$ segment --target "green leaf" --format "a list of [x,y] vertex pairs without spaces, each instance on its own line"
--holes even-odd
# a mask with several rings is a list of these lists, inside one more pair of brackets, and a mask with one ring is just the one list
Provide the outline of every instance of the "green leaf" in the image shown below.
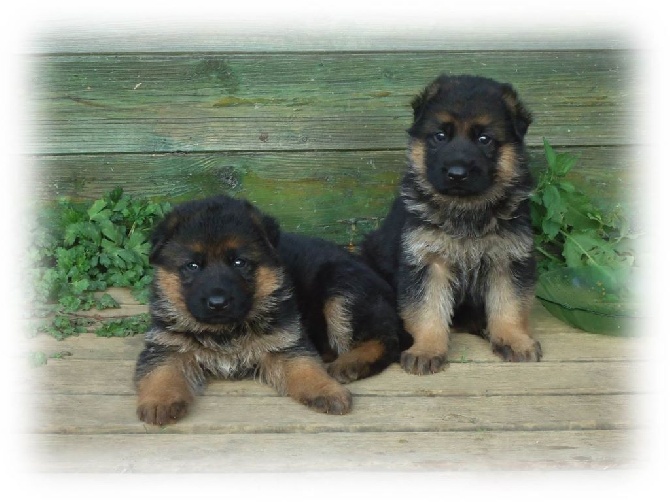
[[127,247],[134,250],[144,244],[146,240],[145,236],[140,232],[135,231],[131,234],[127,241]]
[[118,308],[120,307],[118,303],[112,296],[105,292],[96,302],[96,308],[100,310],[114,308]]
[[89,288],[90,283],[89,279],[85,278],[74,282],[72,285],[73,290],[74,294],[75,294],[79,295],[85,291]]
[[555,167],[556,163],[556,155],[554,150],[546,139],[547,138],[543,138],[544,149],[545,155],[549,168],[550,172],[554,172]]
[[554,221],[559,222],[562,220],[566,208],[559,191],[557,187],[553,185],[548,185],[542,195],[542,200],[547,212],[546,217]]
[[560,230],[560,223],[550,219],[545,219],[542,223],[542,230],[549,240],[553,240],[558,234]]
[[558,183],[559,188],[563,191],[570,193],[572,193],[576,190],[573,184],[569,182],[564,180],[560,180]]
[[103,199],[99,200],[96,200],[87,211],[87,213],[89,217],[89,219],[92,219],[106,207],[107,203],[108,202]]
[[150,324],[150,317],[146,314],[140,314],[140,315],[119,319],[114,319],[103,323],[95,332],[97,336],[104,337],[123,337],[132,336],[137,334],[146,332],[149,328]]
[[555,160],[555,164],[554,171],[558,176],[562,177],[566,175],[574,166],[577,161],[577,158],[569,154],[564,153],[556,155]]

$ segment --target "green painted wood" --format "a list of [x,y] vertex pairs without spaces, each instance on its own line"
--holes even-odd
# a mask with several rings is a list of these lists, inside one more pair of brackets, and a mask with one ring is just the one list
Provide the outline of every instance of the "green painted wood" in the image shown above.
[[99,54],[36,56],[29,58],[30,81],[28,154],[236,151],[376,150],[405,148],[405,131],[411,119],[410,99],[440,72],[472,73],[512,82],[536,117],[527,140],[530,145],[540,145],[544,135],[556,145],[629,145],[635,140],[626,124],[632,116],[631,94],[636,82],[632,68],[636,53],[628,51],[580,51],[528,52],[480,52],[212,54]]
[[[34,197],[45,202],[64,195],[80,199],[94,199],[120,185],[130,194],[177,201],[222,193],[245,197],[279,218],[286,229],[331,237],[342,244],[358,240],[361,234],[374,226],[387,210],[405,167],[405,153],[400,151],[244,153],[184,154],[47,156],[34,158]],[[633,149],[604,147],[600,148],[563,148],[559,150],[576,154],[580,159],[570,178],[588,193],[607,202],[636,199],[638,183],[635,174],[639,171],[630,169]],[[536,172],[545,165],[542,150],[534,147],[531,151],[531,166]]]

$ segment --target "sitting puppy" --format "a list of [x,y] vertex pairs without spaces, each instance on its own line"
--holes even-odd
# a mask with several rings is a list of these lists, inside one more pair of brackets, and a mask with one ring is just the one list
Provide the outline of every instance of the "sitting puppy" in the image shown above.
[[446,363],[450,325],[459,325],[488,337],[494,350],[508,361],[540,361],[542,354],[540,344],[532,338],[529,329],[529,315],[534,295],[535,268],[529,201],[532,185],[524,147],[524,138],[532,118],[511,86],[480,77],[443,75],[430,84],[413,102],[414,120],[409,132],[408,169],[402,181],[399,195],[379,229],[365,236],[361,255],[395,288],[399,312],[405,328],[413,337],[413,345],[401,354],[401,365],[408,373],[425,374],[440,371]]
[[135,379],[138,396],[137,414],[143,422],[161,425],[176,421],[185,415],[196,394],[202,392],[209,377],[234,379],[255,376],[275,389],[320,412],[342,414],[350,410],[352,400],[349,391],[327,374],[325,367],[306,335],[292,290],[292,285],[277,253],[278,226],[275,220],[261,213],[246,201],[221,196],[187,203],[176,207],[157,227],[152,235],[150,261],[155,269],[150,306],[152,326],[145,336],[145,346],[137,361]]
[[401,323],[395,308],[395,297],[391,287],[357,256],[328,241],[282,232],[279,241],[279,255],[295,287],[295,294],[305,327],[310,339],[325,361],[330,361],[327,372],[340,382],[345,383],[379,373],[399,357],[399,338],[401,334]]

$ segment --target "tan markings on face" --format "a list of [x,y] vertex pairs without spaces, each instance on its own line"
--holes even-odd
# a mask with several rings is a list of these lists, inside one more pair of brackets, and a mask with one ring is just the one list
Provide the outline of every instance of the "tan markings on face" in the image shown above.
[[237,236],[229,236],[215,243],[206,245],[202,244],[196,244],[197,248],[194,251],[206,254],[210,261],[218,261],[225,260],[229,253],[245,245],[245,241]]
[[159,291],[162,296],[167,299],[174,308],[190,317],[186,304],[183,297],[181,282],[177,273],[166,270],[162,268],[158,268],[155,273]]
[[424,140],[412,139],[409,146],[409,154],[410,168],[425,179],[427,167],[425,162],[426,150],[426,146]]
[[205,249],[206,249],[204,244],[200,242],[191,242],[186,245],[187,249],[193,253],[198,254],[204,253]]
[[438,112],[435,116],[437,120],[440,124],[448,124],[446,123],[456,124],[458,121],[454,117],[454,116],[447,112]]
[[499,157],[497,165],[497,173],[498,183],[504,185],[508,185],[514,182],[519,175],[519,160],[514,148],[511,144],[503,144],[499,151]]
[[257,268],[255,276],[256,285],[255,294],[255,300],[261,300],[266,298],[276,291],[283,284],[283,275],[280,270],[267,266],[262,265]]
[[327,334],[330,346],[339,354],[346,352],[350,346],[352,335],[351,316],[348,299],[343,296],[333,296],[326,300],[323,310],[327,326]]

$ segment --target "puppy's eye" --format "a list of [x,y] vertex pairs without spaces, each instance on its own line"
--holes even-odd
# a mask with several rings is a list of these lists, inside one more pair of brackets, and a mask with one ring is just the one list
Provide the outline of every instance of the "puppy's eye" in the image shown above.
[[445,141],[447,137],[445,132],[441,131],[437,131],[433,136],[433,139],[437,142],[441,142]]
[[236,268],[243,268],[247,266],[248,262],[245,260],[241,258],[237,258],[232,261],[232,266]]
[[200,270],[200,266],[198,263],[194,262],[188,262],[184,267],[186,270],[191,271],[196,271]]
[[478,136],[478,143],[484,146],[487,146],[491,144],[493,140],[492,137],[491,137],[487,135],[483,134]]

